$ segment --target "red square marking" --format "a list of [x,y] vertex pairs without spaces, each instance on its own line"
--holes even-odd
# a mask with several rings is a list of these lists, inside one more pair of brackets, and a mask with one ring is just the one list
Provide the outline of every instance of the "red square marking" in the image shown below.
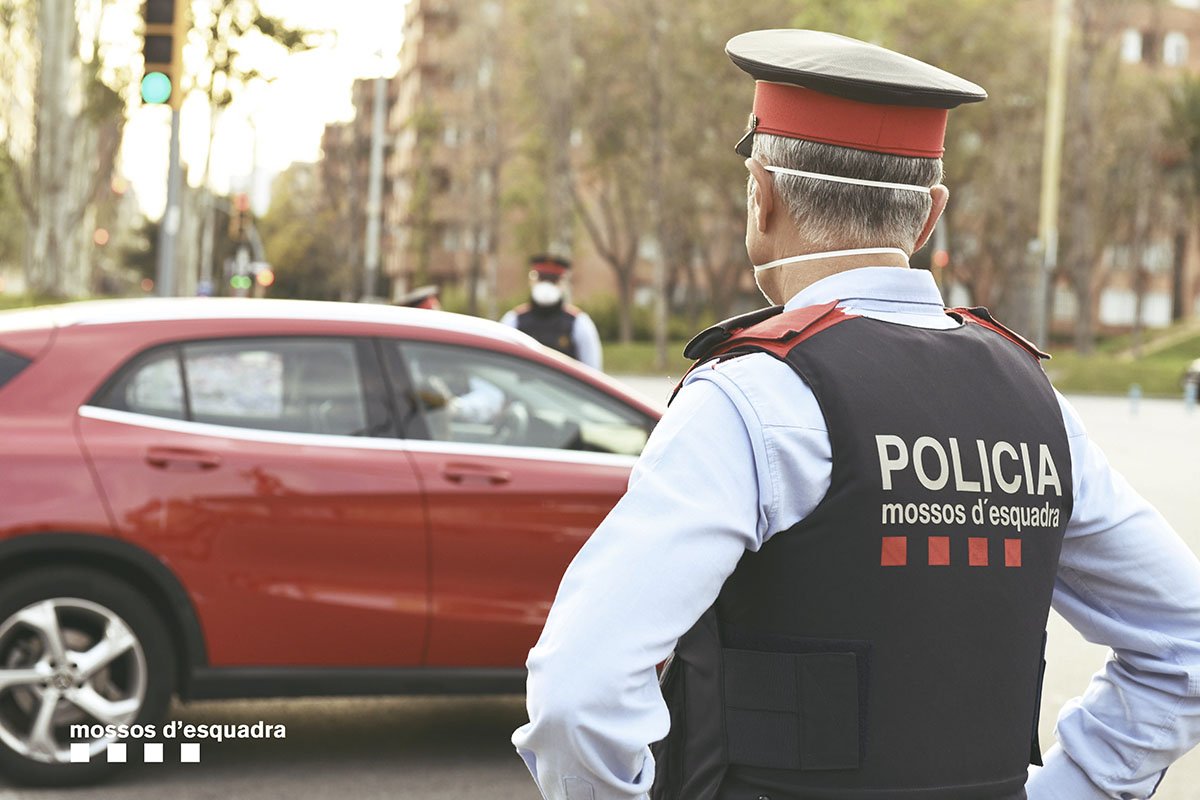
[[1022,563],[1021,539],[1005,539],[1005,567],[1020,567]]
[[934,537],[930,536],[928,542],[928,562],[930,566],[941,565],[950,565],[950,542],[949,537]]
[[969,566],[988,566],[988,539],[980,537],[969,537]]
[[901,536],[894,536],[892,537],[882,537],[882,543],[881,566],[902,566],[906,565],[907,557],[907,537]]

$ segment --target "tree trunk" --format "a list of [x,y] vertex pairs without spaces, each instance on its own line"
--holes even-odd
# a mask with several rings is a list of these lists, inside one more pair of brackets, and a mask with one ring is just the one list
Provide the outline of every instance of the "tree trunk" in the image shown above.
[[633,289],[634,263],[621,266],[614,265],[614,272],[617,278],[618,290],[618,325],[619,339],[622,344],[630,344],[633,340]]
[[29,184],[31,207],[26,209],[29,223],[25,263],[26,281],[32,293],[62,296],[61,278],[64,268],[78,261],[78,249],[72,237],[78,232],[68,225],[74,205],[71,201],[72,173],[76,167],[75,136],[78,125],[79,92],[77,50],[78,29],[74,0],[41,0],[38,15],[38,35],[41,45],[41,56],[36,88],[35,138],[32,175]]
[[548,89],[546,110],[549,123],[547,130],[551,150],[549,164],[552,170],[549,176],[548,228],[550,239],[550,250],[564,256],[570,256],[573,252],[574,217],[573,213],[572,138],[574,114],[574,89],[572,71],[575,58],[573,19],[575,12],[575,0],[553,0],[549,13],[554,23],[554,34],[549,44],[553,57],[544,63],[546,85]]
[[1188,235],[1188,230],[1182,227],[1176,231],[1173,241],[1172,268],[1172,289],[1171,318],[1172,322],[1180,322],[1186,315],[1186,310],[1184,306],[1185,295],[1184,288],[1184,273]]

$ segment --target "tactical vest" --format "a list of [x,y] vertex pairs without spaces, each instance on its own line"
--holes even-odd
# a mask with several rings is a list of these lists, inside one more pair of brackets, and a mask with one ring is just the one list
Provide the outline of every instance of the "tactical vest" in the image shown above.
[[574,324],[579,309],[559,303],[553,306],[544,307],[529,303],[517,308],[517,329],[531,336],[540,343],[573,358],[578,358],[576,343],[574,337]]
[[832,304],[782,313],[778,308],[722,323],[693,340],[687,354],[701,361],[763,351],[785,362],[811,388],[823,412],[832,445],[831,486],[814,512],[742,558],[713,605],[679,642],[661,682],[671,717],[670,734],[652,747],[657,763],[654,800],[1023,800],[1028,763],[1040,763],[1037,729],[1047,618],[1063,533],[1072,509],[1071,459],[1061,410],[1038,360],[1046,355],[992,320],[984,309],[948,310],[962,325],[933,331],[848,315]]

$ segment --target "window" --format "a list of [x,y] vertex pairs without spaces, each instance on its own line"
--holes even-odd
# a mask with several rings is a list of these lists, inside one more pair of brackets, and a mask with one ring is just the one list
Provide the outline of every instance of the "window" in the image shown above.
[[1183,66],[1188,62],[1189,48],[1189,42],[1186,34],[1176,31],[1168,32],[1163,41],[1163,64],[1169,66]]
[[237,427],[281,431],[339,435],[370,435],[355,341],[348,339],[304,337],[273,337],[269,338],[214,340],[157,348],[135,358],[93,401],[98,406],[146,415]]
[[7,351],[0,349],[0,387],[2,387],[31,363],[29,359]]
[[1142,35],[1140,31],[1136,29],[1127,29],[1122,32],[1120,48],[1121,60],[1126,63],[1139,63],[1142,59]]
[[281,338],[249,340],[225,340],[184,345],[183,362],[191,409],[192,421],[261,429],[337,435],[364,435],[369,431],[355,346],[352,340],[321,338]]
[[174,419],[186,419],[182,378],[180,373],[177,348],[170,347],[156,349],[140,355],[128,368],[118,375],[117,380],[99,394],[96,404],[111,409]]
[[452,345],[408,342],[398,345],[408,369],[413,389],[407,394],[414,398],[429,439],[440,441],[545,448],[631,455],[639,455],[646,442],[654,421],[614,398],[554,370],[513,357]]

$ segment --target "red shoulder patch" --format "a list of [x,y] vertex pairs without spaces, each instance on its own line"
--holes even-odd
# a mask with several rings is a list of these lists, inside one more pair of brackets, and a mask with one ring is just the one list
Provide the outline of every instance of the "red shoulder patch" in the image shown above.
[[720,357],[734,350],[749,348],[765,351],[781,357],[802,341],[851,317],[837,307],[837,300],[826,304],[800,308],[777,315],[742,330],[734,332],[731,338],[714,348],[709,358]]
[[966,322],[979,325],[1002,336],[1025,350],[1037,360],[1050,359],[1050,355],[1040,349],[1024,337],[1008,328],[994,319],[986,308],[982,307],[969,308],[964,307],[946,309],[946,313],[959,316]]
[[826,304],[801,308],[779,314],[743,329],[733,331],[729,339],[714,347],[703,357],[698,359],[681,378],[671,395],[672,401],[689,373],[700,365],[735,353],[766,352],[780,359],[800,343],[818,333],[854,317],[837,307],[837,300]]

